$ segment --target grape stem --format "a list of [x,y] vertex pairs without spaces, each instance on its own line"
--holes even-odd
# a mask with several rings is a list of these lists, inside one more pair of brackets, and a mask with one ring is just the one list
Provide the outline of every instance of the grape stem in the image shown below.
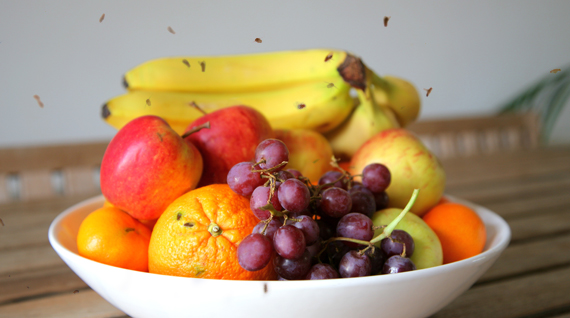
[[374,248],[374,244],[379,242],[385,238],[389,237],[394,229],[398,224],[405,216],[414,204],[416,200],[419,193],[419,189],[415,189],[412,194],[411,198],[405,207],[399,215],[386,226],[381,226],[377,228],[383,228],[383,232],[369,241],[355,239],[343,237],[334,237],[330,238],[323,242],[324,247],[318,252],[317,257],[320,263],[320,258],[321,254],[325,251],[329,243],[336,241],[345,241],[367,246],[366,249],[370,248]]
[[411,198],[405,207],[399,215],[383,229],[382,233],[372,239],[370,243],[374,244],[381,241],[383,239],[390,236],[392,232],[398,224],[405,216],[407,212],[411,209],[415,202],[419,193],[419,189],[415,189],[412,194]]
[[277,211],[271,203],[269,203],[265,205],[259,208],[259,209],[267,211],[268,210],[273,216],[282,217],[280,216],[285,216],[287,211],[282,211],[284,212],[278,211]]
[[[268,169],[252,170],[252,172],[266,173],[270,173],[274,171],[278,170],[282,167],[288,164],[288,161],[283,161],[277,165],[273,167]],[[265,160],[263,159],[259,162],[261,163]]]
[[325,241],[325,244],[328,244],[333,241],[344,241],[351,242],[362,245],[371,246],[372,244],[371,242],[362,240],[355,239],[344,237],[332,237]]

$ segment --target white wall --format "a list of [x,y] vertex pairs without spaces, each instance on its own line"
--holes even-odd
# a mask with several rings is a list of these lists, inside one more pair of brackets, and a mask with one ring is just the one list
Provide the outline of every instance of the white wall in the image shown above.
[[[122,74],[133,66],[153,58],[176,55],[230,54],[321,47],[343,48],[361,56],[366,63],[380,74],[393,74],[410,80],[420,89],[434,87],[429,97],[424,96],[421,118],[444,117],[492,113],[505,101],[554,68],[570,67],[570,1],[366,1],[315,0],[309,1],[229,1],[70,1],[0,1],[0,147],[100,140],[109,140],[116,132],[100,119],[100,107],[108,99],[124,92],[121,82]],[[570,111],[568,106],[558,123],[552,138],[555,143],[570,143]],[[37,93],[45,106],[41,109],[34,98]],[[388,27],[383,26],[383,16],[391,16]],[[177,34],[166,31],[170,25]],[[99,24],[99,19],[104,12],[105,20]],[[253,42],[259,36],[264,43]]]

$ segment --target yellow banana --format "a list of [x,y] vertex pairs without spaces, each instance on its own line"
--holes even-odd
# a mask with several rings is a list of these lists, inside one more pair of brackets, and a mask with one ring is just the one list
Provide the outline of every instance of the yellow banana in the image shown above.
[[316,49],[222,56],[185,56],[161,58],[148,61],[137,66],[126,73],[124,77],[125,86],[130,90],[195,92],[212,93],[244,92],[280,89],[289,86],[339,76],[339,67],[354,62],[353,56],[342,50]]
[[103,106],[102,113],[103,119],[112,126],[119,129],[132,119],[144,115],[158,115],[167,121],[176,132],[182,133],[191,122],[204,114],[191,105],[192,101],[207,113],[226,107],[237,105],[245,105],[254,108],[262,113],[268,120],[274,129],[295,129],[299,128],[310,129],[320,132],[326,132],[339,125],[350,113],[355,105],[350,93],[351,86],[339,76],[328,78],[271,91],[228,93],[202,93],[146,91],[138,90],[129,92],[111,99]]
[[[324,135],[329,141],[336,157],[343,159],[350,159],[354,154],[370,137],[383,130],[400,126],[391,110],[377,104],[375,100],[376,96],[371,91],[371,71],[367,71],[367,86],[364,90],[357,89],[359,103],[346,120],[333,130]],[[384,102],[388,101],[388,96],[378,93],[378,97]]]
[[418,117],[420,112],[421,103],[419,94],[416,88],[409,82],[400,78],[388,75],[380,77],[376,74],[373,74],[372,81],[373,84],[372,91],[378,104],[390,108],[394,113],[400,125],[404,127],[415,121]]

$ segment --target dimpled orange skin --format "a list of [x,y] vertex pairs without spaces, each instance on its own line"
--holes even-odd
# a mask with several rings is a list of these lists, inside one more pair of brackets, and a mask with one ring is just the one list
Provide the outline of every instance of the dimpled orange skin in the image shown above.
[[148,248],[151,235],[151,230],[125,212],[117,208],[106,206],[92,212],[83,220],[78,232],[77,241],[78,252],[82,256],[95,261],[109,265],[134,270],[148,272]]
[[[245,271],[239,264],[237,258],[237,247],[244,237],[250,234],[253,228],[259,221],[252,213],[249,206],[249,200],[233,192],[227,184],[213,184],[193,190],[183,195],[170,204],[158,220],[152,234],[149,247],[149,271],[153,273],[176,276],[217,279],[238,280],[272,280],[277,278],[271,262],[264,269],[254,272]],[[216,236],[212,234],[214,225],[218,226],[222,233]]]

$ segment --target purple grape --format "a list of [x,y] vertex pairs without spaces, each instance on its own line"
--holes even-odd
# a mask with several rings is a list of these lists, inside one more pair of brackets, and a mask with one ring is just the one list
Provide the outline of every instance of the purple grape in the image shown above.
[[323,214],[320,216],[320,220],[321,220],[329,226],[333,231],[333,237],[336,232],[336,227],[340,218],[336,218],[325,215],[327,214]]
[[359,191],[351,191],[350,194],[352,202],[352,207],[351,212],[358,212],[370,217],[376,212],[376,203],[374,197],[371,192]]
[[362,182],[364,186],[374,193],[379,193],[385,191],[389,185],[391,180],[391,174],[389,170],[385,165],[378,163],[373,163],[368,165],[363,169],[362,176]]
[[340,262],[340,261],[345,254],[350,251],[350,248],[342,242],[340,241],[331,241],[326,248],[327,256],[329,260],[329,261],[332,265],[337,266]]
[[376,209],[377,211],[380,210],[387,208],[389,203],[389,198],[387,193],[385,192],[382,192],[378,193],[373,193],[376,204]]
[[230,170],[227,176],[227,182],[230,188],[236,193],[240,195],[245,197],[249,197],[257,187],[262,185],[266,181],[261,178],[260,173],[256,172],[252,172],[253,168],[253,162],[242,162],[233,166]]
[[291,172],[284,170],[280,170],[282,171],[279,171],[274,174],[278,180],[284,181],[288,179],[295,178],[295,177]]
[[295,169],[286,169],[286,171],[290,172],[294,177],[298,179],[300,177],[302,177],[302,173],[299,171]]
[[238,262],[242,268],[248,271],[257,271],[262,269],[269,264],[272,256],[273,248],[269,239],[265,236],[259,233],[255,233],[249,235],[242,240],[238,247],[237,252]]
[[310,202],[310,191],[304,183],[297,179],[288,179],[282,183],[279,187],[277,192],[279,201],[282,207],[288,211],[294,213],[298,213],[302,211],[308,207]]
[[353,192],[362,191],[370,194],[373,195],[373,192],[372,192],[367,188],[362,185],[362,183],[356,182],[353,181],[352,187],[348,190],[351,195]]
[[315,260],[315,258],[321,250],[322,248],[322,242],[321,238],[318,238],[316,242],[313,244],[306,247],[306,248],[309,252],[312,260]]
[[392,274],[409,271],[416,270],[415,264],[408,258],[403,257],[399,255],[393,255],[387,259],[383,266],[382,270],[382,274]]
[[305,215],[302,215],[294,217],[300,221],[294,222],[293,225],[298,228],[303,232],[305,239],[307,245],[311,245],[315,243],[319,238],[320,234],[320,230],[318,224],[309,216]]
[[309,251],[305,250],[301,257],[297,259],[289,259],[276,255],[273,260],[274,267],[277,274],[285,279],[290,280],[297,280],[304,279],[311,267],[311,259]]
[[[361,240],[365,241],[369,241],[374,237],[373,223],[371,219],[363,214],[359,213],[349,213],[340,219],[338,223],[336,233],[338,237],[343,237]],[[347,246],[354,248],[359,246],[359,244],[351,242],[344,242]]]
[[318,182],[319,186],[330,183],[335,182],[334,184],[323,187],[322,189],[326,189],[331,187],[335,187],[339,188],[346,189],[346,185],[344,183],[342,179],[338,181],[337,180],[343,175],[341,172],[334,170],[330,170],[321,176]]
[[373,248],[367,248],[364,253],[366,255],[370,258],[371,262],[371,274],[374,275],[381,274],[382,269],[385,262],[388,257],[387,256],[382,250],[381,248],[375,247]]
[[[273,238],[274,234],[282,225],[282,223],[277,219],[279,218],[273,218],[268,224],[264,234],[270,241],[273,247]],[[264,227],[265,227],[265,222],[261,221],[253,228],[252,233],[256,233],[263,234],[262,232]]]
[[305,209],[300,212],[293,213],[289,213],[289,217],[293,218],[297,218],[299,216],[304,215],[308,216],[312,216],[312,215],[311,211],[307,208],[308,209]]
[[326,264],[319,263],[314,265],[313,265],[307,274],[305,280],[309,280],[330,279],[339,278],[339,275],[336,269],[330,265]]
[[347,214],[351,211],[352,205],[352,200],[349,194],[346,190],[336,187],[332,187],[323,191],[321,195],[320,206],[321,211],[328,216],[335,218],[339,218]]
[[273,237],[273,241],[275,250],[278,254],[284,258],[291,259],[296,259],[302,257],[303,253],[305,252],[306,246],[305,238],[303,232],[299,229],[292,225],[286,225],[279,228],[275,233]]
[[320,237],[324,240],[326,240],[334,236],[335,232],[333,231],[333,227],[331,227],[325,220],[321,219],[315,221],[317,223],[319,227]]
[[265,162],[259,164],[261,169],[270,169],[280,164],[284,161],[288,161],[289,153],[288,149],[284,143],[280,140],[276,139],[266,139],[259,144],[256,149],[255,156],[255,161],[258,162],[265,160]]
[[[258,219],[262,220],[266,220],[271,216],[271,212],[268,210],[262,210],[261,207],[267,205],[270,194],[271,187],[259,186],[253,192],[250,199],[250,207],[253,213]],[[278,200],[277,193],[275,192],[269,203],[271,203],[276,211],[282,211],[282,207]]]
[[[391,235],[381,241],[381,247],[388,257],[395,255],[401,255],[404,257],[412,257],[415,247],[414,241],[410,234],[402,230],[396,230],[398,229],[392,231]],[[403,254],[405,245],[405,255]]]
[[351,250],[343,256],[340,262],[339,267],[339,272],[340,276],[344,278],[353,277],[358,277],[367,276],[371,275],[371,262],[368,256],[362,254],[355,250]]

